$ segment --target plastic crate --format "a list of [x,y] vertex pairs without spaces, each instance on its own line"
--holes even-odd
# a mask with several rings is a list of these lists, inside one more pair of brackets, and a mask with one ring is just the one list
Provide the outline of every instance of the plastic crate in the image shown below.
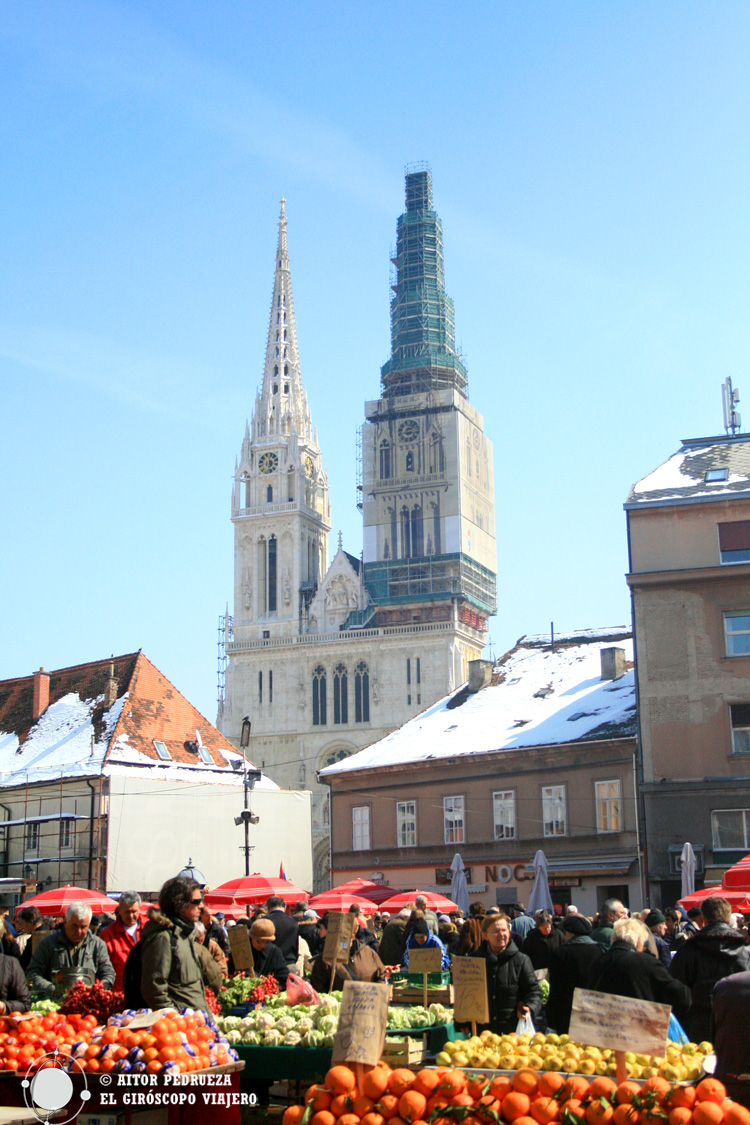
[[[409,973],[404,971],[392,974],[391,981],[394,987],[402,987],[423,988],[423,974],[419,973]],[[450,971],[442,971],[427,974],[427,980],[428,986],[446,987],[450,982]]]

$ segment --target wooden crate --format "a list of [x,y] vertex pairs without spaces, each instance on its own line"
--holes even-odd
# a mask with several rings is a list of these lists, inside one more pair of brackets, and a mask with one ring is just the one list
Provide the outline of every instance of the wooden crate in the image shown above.
[[428,1058],[427,1039],[426,1035],[421,1037],[407,1036],[401,1036],[397,1038],[386,1038],[382,1057],[392,1068],[401,1067],[407,1067],[423,1063]]
[[[422,988],[406,987],[393,986],[391,1004],[422,1005],[424,1000],[424,993]],[[438,1003],[451,1008],[454,1003],[454,986],[450,984],[445,987],[438,989],[428,989],[427,998],[428,1006],[432,1003]]]

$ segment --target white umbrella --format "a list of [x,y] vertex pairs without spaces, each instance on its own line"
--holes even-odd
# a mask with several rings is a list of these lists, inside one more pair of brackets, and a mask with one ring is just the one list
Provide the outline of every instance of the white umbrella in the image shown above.
[[533,859],[534,875],[534,885],[530,897],[528,907],[528,913],[532,915],[537,911],[544,909],[554,913],[554,909],[549,888],[546,856],[542,850],[538,850]]
[[686,842],[683,847],[680,858],[681,868],[681,897],[694,893],[695,887],[696,857],[692,846],[690,842]]
[[468,915],[470,906],[469,896],[464,864],[460,853],[456,853],[451,864],[452,877],[451,886],[451,899],[464,913],[464,915]]

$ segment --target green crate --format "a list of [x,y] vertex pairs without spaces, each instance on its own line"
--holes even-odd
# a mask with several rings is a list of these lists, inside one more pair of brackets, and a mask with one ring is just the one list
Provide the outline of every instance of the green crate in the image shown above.
[[[394,973],[391,978],[392,983],[395,987],[404,986],[415,988],[423,988],[423,974],[419,974],[403,972]],[[449,985],[450,981],[450,971],[442,971],[427,974],[427,980],[428,986],[445,987]]]

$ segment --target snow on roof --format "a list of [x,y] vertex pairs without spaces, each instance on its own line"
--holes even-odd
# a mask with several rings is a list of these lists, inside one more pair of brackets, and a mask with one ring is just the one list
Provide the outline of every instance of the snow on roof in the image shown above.
[[[148,776],[150,780],[196,784],[225,785],[243,786],[243,775],[241,771],[213,768],[206,766],[187,766],[181,763],[163,763],[154,768],[150,762],[144,768],[142,755],[138,760],[140,764],[119,762],[110,755],[103,771],[104,776]],[[252,788],[279,791],[280,787],[264,774]]]
[[[462,704],[450,706],[466,689],[448,696],[389,735],[361,751],[319,772],[323,778],[351,771],[466,755],[519,749],[601,738],[629,737],[635,735],[635,687],[632,667],[616,681],[601,679],[601,650],[613,647],[613,642],[593,639],[590,635],[603,631],[596,630],[567,635],[572,641],[552,650],[526,638],[495,665],[503,680],[466,697]],[[618,630],[605,630],[605,635],[620,634],[615,646],[624,649],[626,659],[632,666],[633,650],[631,633]]]
[[[644,505],[671,502],[704,501],[750,491],[750,434],[700,439],[690,439],[683,441],[681,449],[634,485],[625,505],[626,509]],[[713,470],[725,470],[726,475],[721,479],[706,479],[706,474]]]
[[71,692],[51,704],[33,726],[22,745],[16,733],[0,733],[0,785],[5,787],[23,784],[27,776],[32,781],[54,780],[64,772],[66,776],[92,776],[99,773],[106,751],[110,734],[119,716],[125,697],[118,699],[110,710],[104,713],[104,727],[97,739],[92,715],[103,699],[81,700],[77,693]]

